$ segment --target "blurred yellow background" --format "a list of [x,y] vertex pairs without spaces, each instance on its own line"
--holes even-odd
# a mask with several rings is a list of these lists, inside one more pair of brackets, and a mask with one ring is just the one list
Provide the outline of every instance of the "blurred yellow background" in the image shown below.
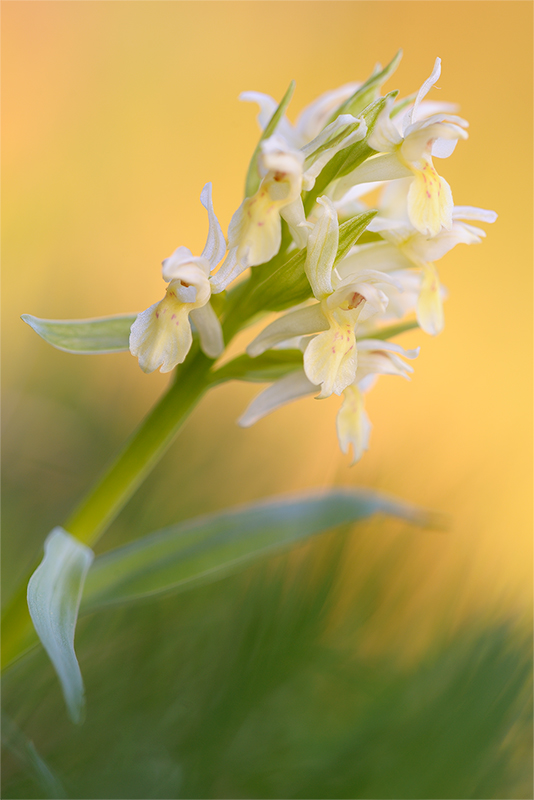
[[47,318],[79,318],[142,310],[163,296],[160,263],[180,244],[200,253],[208,225],[199,197],[204,182],[212,180],[215,208],[224,229],[241,201],[246,167],[258,137],[255,106],[237,102],[240,91],[254,89],[281,97],[293,77],[297,84],[289,118],[321,93],[349,81],[366,79],[377,60],[385,65],[402,46],[405,58],[385,89],[398,88],[402,96],[417,90],[440,55],[443,74],[431,98],[457,102],[470,124],[470,138],[437,167],[451,185],[456,203],[495,209],[500,215],[482,246],[457,248],[440,262],[440,274],[449,291],[445,332],[435,340],[419,332],[407,334],[401,343],[422,348],[411,383],[383,378],[368,397],[368,411],[374,426],[370,452],[353,469],[339,451],[335,431],[336,399],[299,401],[243,432],[234,423],[258,387],[231,384],[207,396],[132,508],[137,511],[121,516],[99,548],[202,511],[285,491],[333,485],[373,487],[451,515],[448,533],[375,531],[388,548],[399,534],[408,537],[413,626],[432,608],[447,605],[454,621],[474,611],[531,613],[531,513],[532,4],[522,2],[52,2],[3,2],[3,69],[4,401],[6,485],[16,500],[7,506],[6,552],[14,565],[8,576],[9,589],[37,551],[50,528],[60,522],[165,387],[168,376],[143,374],[130,354],[78,358],[51,349],[18,319],[23,312]]

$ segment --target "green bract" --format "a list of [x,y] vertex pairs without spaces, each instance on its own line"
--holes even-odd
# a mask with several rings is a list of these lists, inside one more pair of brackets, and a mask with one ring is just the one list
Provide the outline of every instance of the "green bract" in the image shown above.
[[84,689],[80,670],[74,650],[74,635],[79,605],[85,578],[94,557],[93,552],[58,526],[49,535],[44,544],[45,554],[43,560],[29,581],[27,593],[29,610],[36,631],[53,664],[60,681],[70,717],[74,723],[82,723],[84,711]]
[[41,319],[25,313],[21,318],[44,340],[58,349],[75,354],[101,354],[125,351],[129,350],[129,341],[130,329],[137,315],[124,315],[105,318],[78,320],[53,320]]

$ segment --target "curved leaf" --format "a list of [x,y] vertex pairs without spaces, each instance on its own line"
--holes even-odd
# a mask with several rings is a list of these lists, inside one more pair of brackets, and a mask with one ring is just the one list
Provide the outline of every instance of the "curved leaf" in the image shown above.
[[88,612],[109,605],[122,603],[169,591],[190,588],[204,582],[216,580],[247,565],[252,560],[343,524],[349,524],[380,512],[403,518],[418,524],[428,524],[428,515],[413,507],[374,492],[336,489],[319,496],[315,493],[279,498],[217,513],[166,528],[97,557],[87,577],[81,611]]
[[125,351],[129,350],[129,341],[130,329],[137,316],[133,314],[82,320],[46,320],[25,314],[20,317],[42,338],[51,345],[66,352],[77,354],[101,354]]
[[84,688],[80,670],[74,649],[74,635],[79,605],[85,577],[94,557],[94,552],[58,526],[48,535],[44,546],[45,554],[43,560],[30,579],[27,591],[28,608],[36,631],[53,664],[59,679],[69,714],[73,722],[79,723],[83,720],[84,704]]

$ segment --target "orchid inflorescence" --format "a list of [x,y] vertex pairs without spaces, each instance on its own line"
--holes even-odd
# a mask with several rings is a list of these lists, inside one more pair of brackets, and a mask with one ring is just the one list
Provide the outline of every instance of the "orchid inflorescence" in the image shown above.
[[[437,172],[432,159],[450,157],[459,139],[467,139],[467,122],[455,114],[455,105],[424,99],[440,77],[440,58],[416,94],[399,101],[396,91],[382,96],[379,90],[400,61],[400,54],[384,69],[377,67],[367,82],[348,84],[321,96],[302,112],[293,126],[284,115],[293,91],[293,84],[279,105],[265,93],[245,92],[240,99],[257,103],[262,136],[250,164],[244,200],[231,218],[226,240],[213,208],[211,183],[203,188],[200,199],[209,216],[207,243],[199,257],[182,245],[163,264],[163,278],[167,285],[165,297],[135,317],[127,343],[109,349],[130,349],[144,372],[170,372],[199,350],[215,362],[211,368],[214,383],[233,378],[270,382],[242,414],[238,424],[247,427],[289,401],[311,394],[322,400],[334,394],[344,396],[337,418],[337,435],[344,454],[352,444],[354,464],[367,448],[371,426],[364,408],[364,396],[379,375],[397,375],[408,378],[419,350],[406,350],[389,338],[416,326],[432,336],[443,330],[443,293],[435,263],[458,243],[479,243],[486,233],[471,222],[494,222],[496,213],[478,208],[454,205],[450,185]],[[227,363],[218,361],[234,333],[271,312],[285,312],[269,323],[247,347],[247,354]],[[26,316],[26,320],[47,339],[45,323]],[[367,203],[367,195],[379,189],[379,202]]]

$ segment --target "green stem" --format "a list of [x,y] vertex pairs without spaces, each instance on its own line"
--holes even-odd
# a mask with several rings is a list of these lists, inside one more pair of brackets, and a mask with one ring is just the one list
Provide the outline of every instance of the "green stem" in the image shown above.
[[170,445],[178,431],[209,386],[208,373],[213,362],[199,351],[187,366],[178,371],[174,382],[126,443],[121,453],[96,486],[66,522],[64,527],[73,536],[88,545],[94,544],[123,507]]
[[[198,351],[186,364],[179,368],[174,382],[126,443],[114,462],[64,525],[65,530],[87,545],[94,544],[113,520],[167,449],[178,431],[210,385],[209,372],[213,362]],[[26,579],[5,611],[2,623],[2,664],[7,665],[24,653],[36,640],[26,602]]]

